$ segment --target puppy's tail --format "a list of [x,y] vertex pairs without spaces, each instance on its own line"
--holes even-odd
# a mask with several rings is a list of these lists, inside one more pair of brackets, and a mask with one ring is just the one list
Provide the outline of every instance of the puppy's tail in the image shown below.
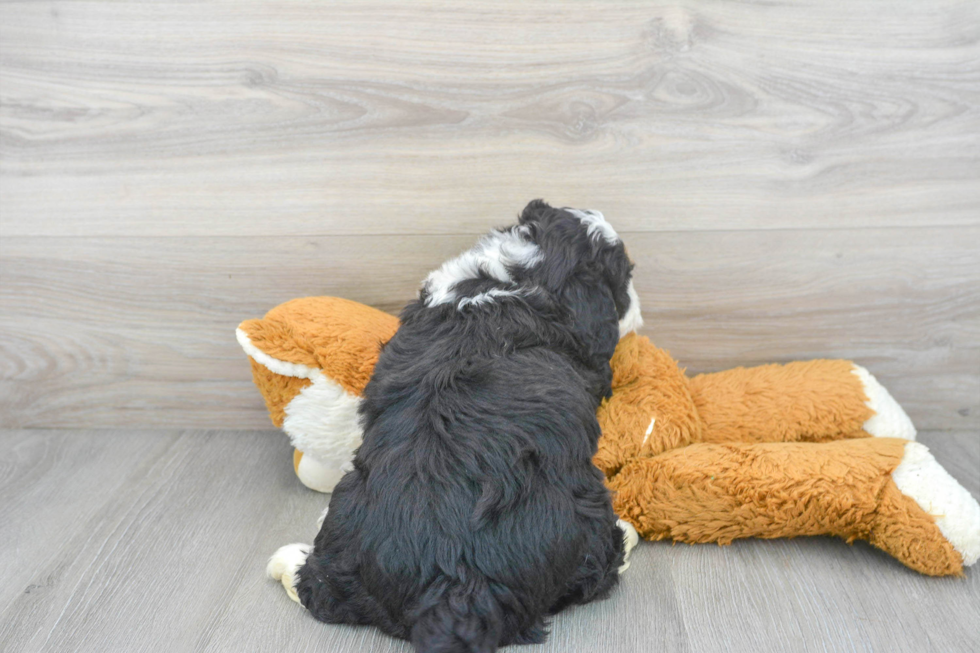
[[499,645],[503,627],[503,616],[501,608],[484,577],[476,574],[466,579],[439,578],[429,587],[420,603],[418,616],[411,630],[411,642],[418,653],[494,653]]

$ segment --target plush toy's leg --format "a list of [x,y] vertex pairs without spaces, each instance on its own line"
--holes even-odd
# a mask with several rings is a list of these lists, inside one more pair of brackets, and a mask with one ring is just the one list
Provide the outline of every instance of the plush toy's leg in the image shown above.
[[692,543],[711,542],[725,544],[742,537],[772,538],[805,535],[837,535],[850,541],[863,538],[915,570],[931,575],[956,575],[980,558],[980,505],[933,458],[922,444],[896,439],[866,438],[826,443],[695,444],[627,464],[609,483],[614,493],[614,509],[647,539],[670,539]]
[[330,466],[322,464],[313,457],[295,449],[293,459],[295,473],[301,482],[310,489],[325,493],[330,493],[348,469],[349,465],[335,466]]
[[916,433],[911,421],[898,404],[867,370],[845,360],[814,360],[783,365],[768,365],[752,368],[738,368],[717,373],[700,375],[690,379],[689,389],[702,422],[702,442],[816,442],[873,436],[915,440]]

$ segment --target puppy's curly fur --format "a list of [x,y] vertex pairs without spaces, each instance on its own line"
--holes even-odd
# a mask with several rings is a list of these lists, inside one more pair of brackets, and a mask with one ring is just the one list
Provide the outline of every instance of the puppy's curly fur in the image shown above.
[[620,335],[620,319],[637,321],[639,313],[631,282],[631,264],[617,235],[598,213],[559,209],[537,200],[524,209],[517,225],[493,232],[472,249],[431,274],[416,300],[403,309],[401,327],[382,352],[361,407],[365,435],[352,467],[336,487],[312,551],[297,572],[296,590],[302,604],[318,619],[332,623],[371,624],[396,637],[410,639],[419,651],[493,651],[506,644],[542,642],[546,637],[545,618],[569,605],[603,598],[616,584],[625,546],[601,473],[591,462],[601,433],[594,413],[603,397],[610,396],[610,359]]

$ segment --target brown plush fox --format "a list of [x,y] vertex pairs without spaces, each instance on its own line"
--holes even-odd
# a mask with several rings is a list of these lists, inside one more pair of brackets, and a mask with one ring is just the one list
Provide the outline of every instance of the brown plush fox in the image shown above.
[[[612,359],[613,396],[602,403],[597,415],[603,434],[593,462],[605,473],[617,513],[647,539],[728,544],[736,538],[829,535],[866,540],[911,568],[928,575],[958,575],[980,557],[980,504],[915,441],[915,428],[900,407],[868,371],[848,361],[819,360],[728,371],[688,378],[668,353],[655,347],[647,338],[630,333],[621,340]],[[370,307],[335,297],[314,297],[290,301],[270,311],[263,319],[243,321],[236,335],[250,358],[254,380],[265,398],[273,423],[287,432],[295,448],[294,465],[300,480],[310,488],[328,493],[344,473],[362,437],[356,411],[381,347],[398,329],[398,319]]]

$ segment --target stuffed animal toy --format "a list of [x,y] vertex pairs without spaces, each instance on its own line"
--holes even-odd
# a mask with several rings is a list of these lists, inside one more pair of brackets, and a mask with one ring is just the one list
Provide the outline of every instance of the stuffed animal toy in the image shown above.
[[[617,513],[647,539],[726,544],[743,537],[772,538],[823,534],[867,541],[916,571],[931,575],[960,575],[980,557],[980,507],[971,495],[939,465],[924,446],[915,442],[915,429],[903,410],[868,371],[848,361],[822,360],[736,369],[688,378],[670,355],[632,332],[621,340],[612,359],[613,394],[596,412],[603,434],[593,461],[605,473]],[[264,397],[273,422],[287,433],[295,447],[294,466],[299,479],[312,489],[328,493],[345,472],[362,437],[356,410],[382,346],[398,329],[398,319],[375,309],[341,298],[315,297],[290,301],[273,309],[263,319],[244,321],[237,330],[238,341],[250,358],[254,381]]]

